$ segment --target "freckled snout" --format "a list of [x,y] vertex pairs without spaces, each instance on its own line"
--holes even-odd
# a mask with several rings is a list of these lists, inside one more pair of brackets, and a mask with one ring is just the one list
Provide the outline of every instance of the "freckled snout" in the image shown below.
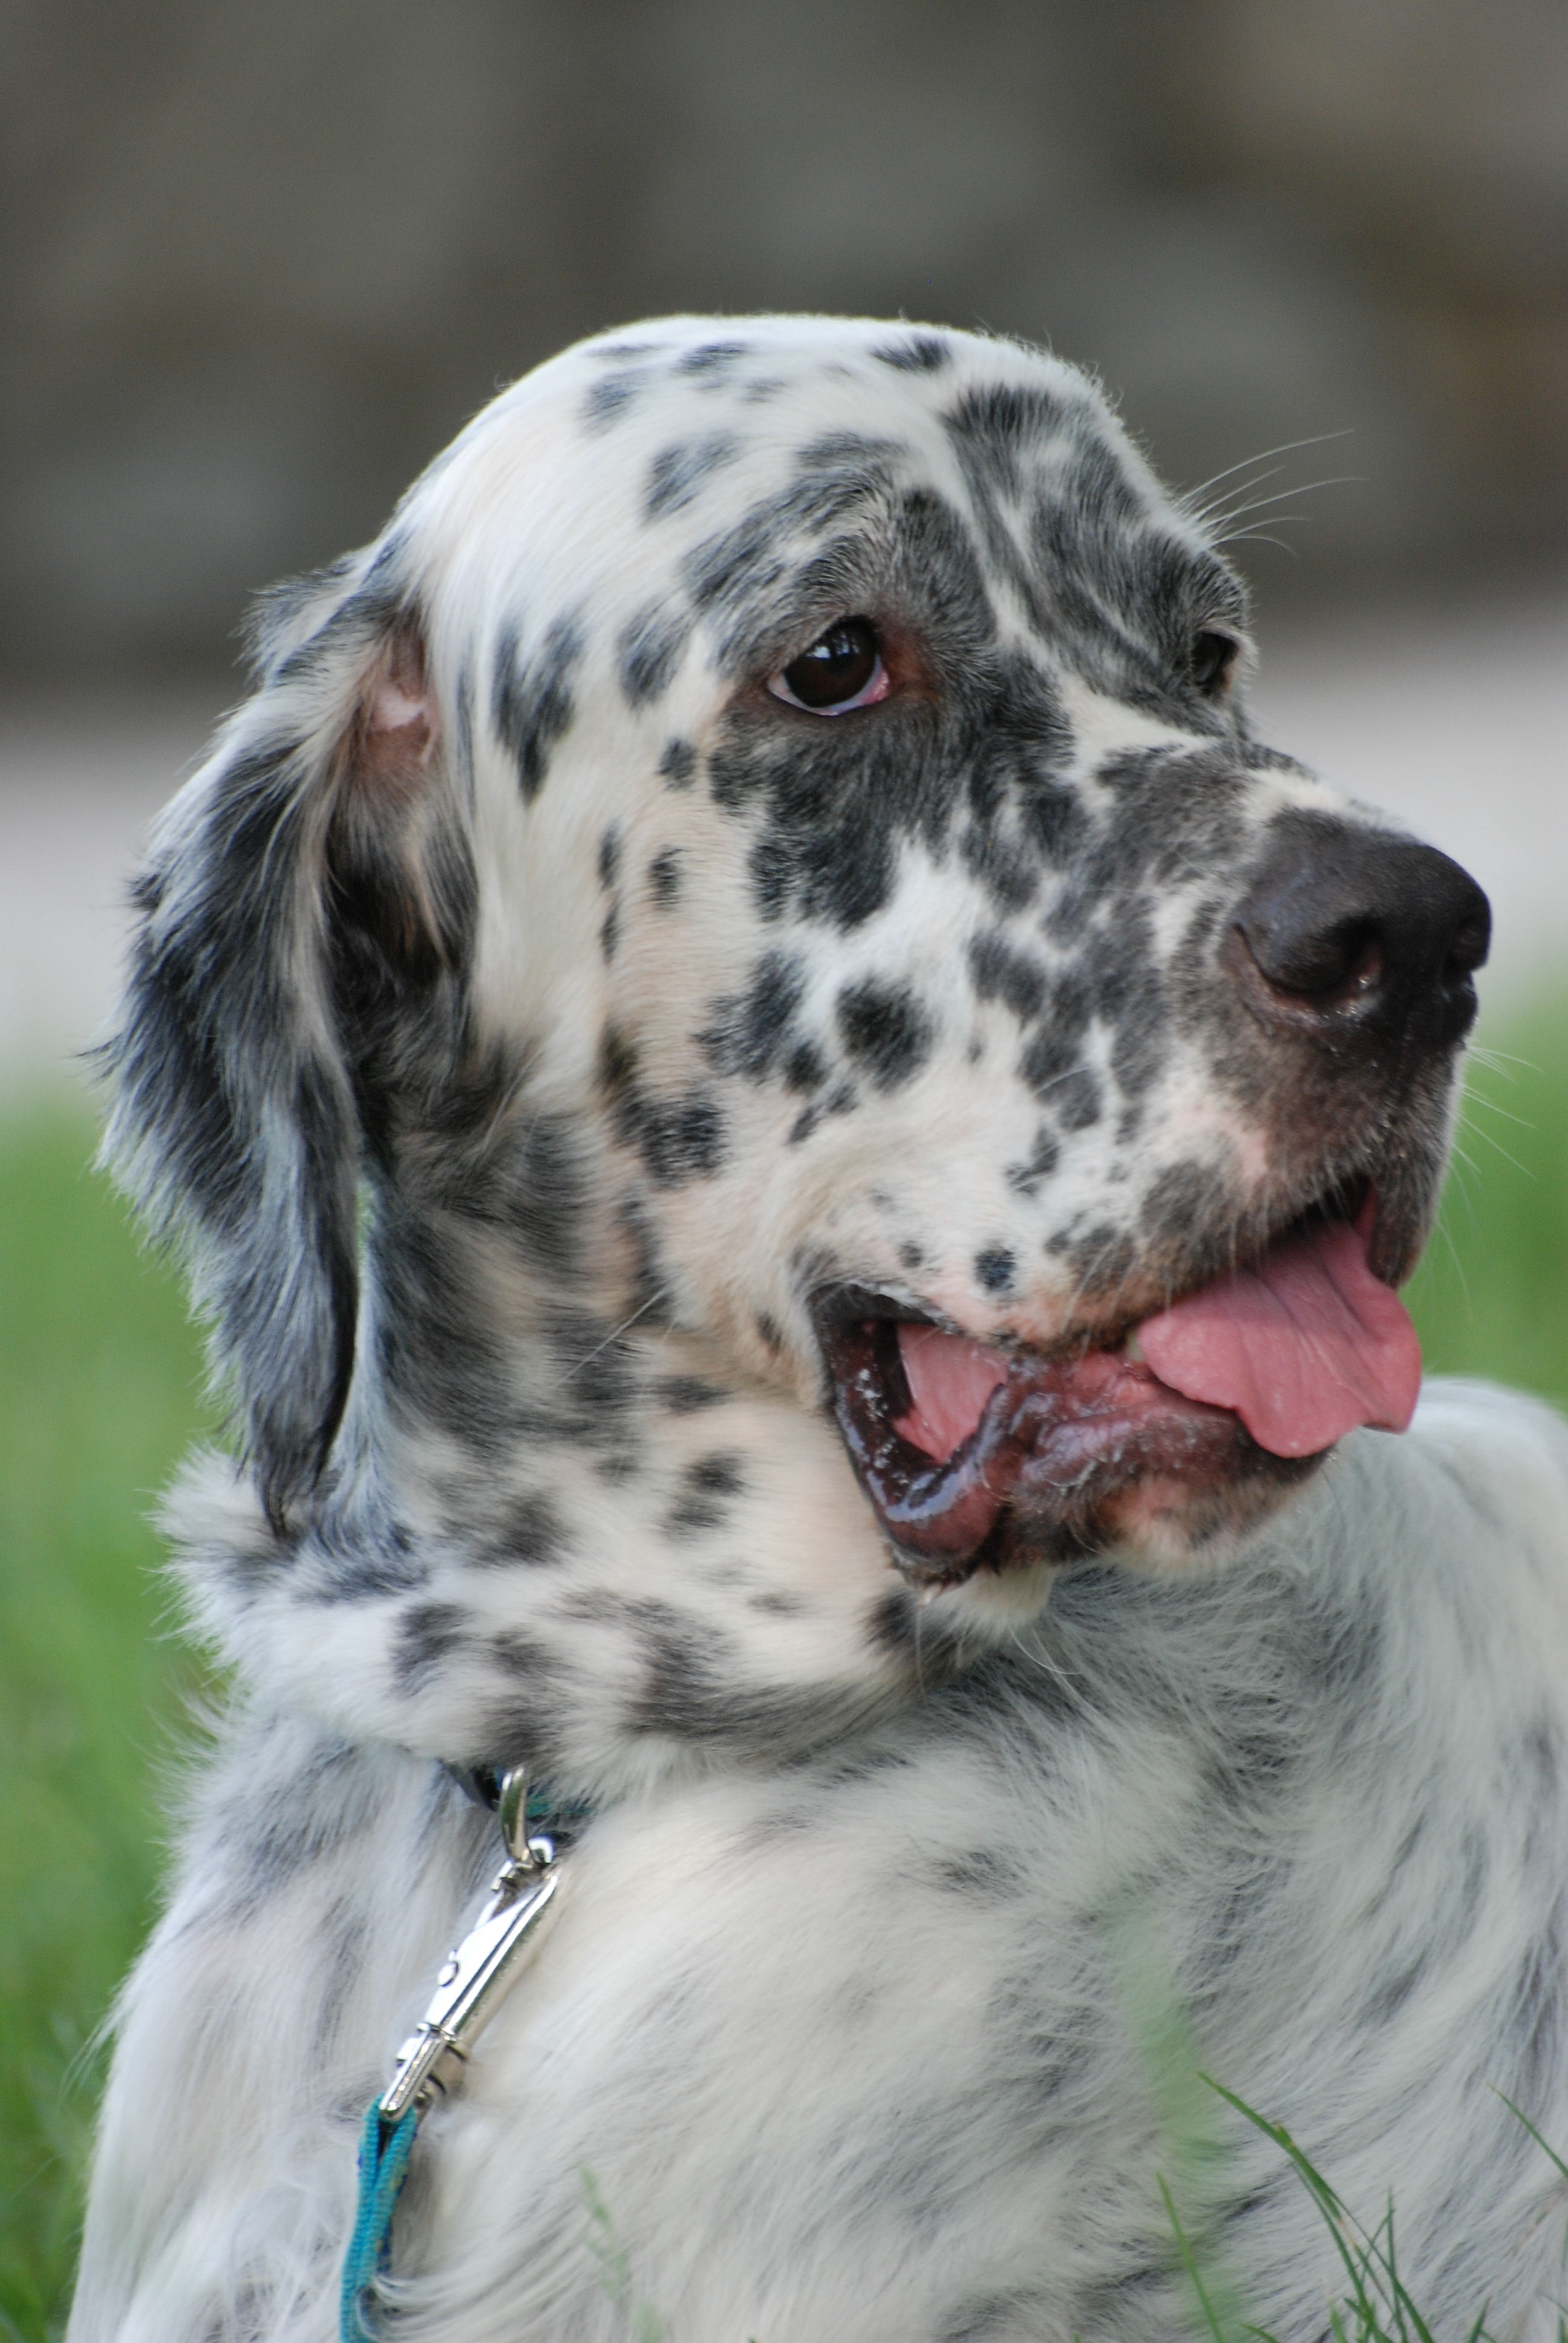
[[1473,975],[1488,956],[1491,920],[1488,900],[1474,880],[1445,854],[1420,843],[1302,814],[1279,821],[1248,892],[1235,910],[1221,954],[1255,1019],[1271,1031],[1316,1039],[1332,1049],[1398,1045],[1402,1051],[1452,1049],[1470,1029],[1477,1008]]

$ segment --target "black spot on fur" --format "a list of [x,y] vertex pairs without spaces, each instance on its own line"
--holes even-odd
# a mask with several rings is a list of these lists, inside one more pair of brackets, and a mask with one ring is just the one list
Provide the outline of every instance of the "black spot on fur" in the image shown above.
[[544,1491],[531,1491],[510,1500],[477,1550],[475,1558],[486,1565],[541,1567],[556,1564],[568,1554],[570,1543],[567,1528],[550,1497]]
[[805,990],[805,965],[799,956],[773,950],[756,962],[745,994],[722,997],[713,1003],[710,1022],[697,1037],[716,1071],[739,1074],[758,1083],[766,1080],[789,1045],[791,1022]]
[[599,944],[601,954],[607,963],[614,959],[618,941],[619,914],[618,906],[612,903],[601,924],[599,933]]
[[1016,1269],[1015,1255],[1006,1247],[994,1247],[984,1251],[976,1256],[974,1266],[976,1280],[982,1289],[990,1292],[1003,1292],[1012,1282]]
[[809,1607],[800,1596],[784,1590],[763,1590],[750,1594],[746,1598],[749,1607],[768,1614],[781,1616],[796,1616],[803,1614]]
[[498,644],[491,713],[497,733],[515,758],[525,803],[533,801],[544,781],[552,750],[569,728],[576,711],[571,681],[582,656],[583,641],[579,626],[574,618],[559,618],[549,627],[538,658],[531,662],[522,657],[516,628],[508,626]]
[[1191,1246],[1195,1232],[1203,1230],[1210,1220],[1216,1182],[1214,1173],[1197,1160],[1183,1160],[1169,1165],[1153,1179],[1143,1201],[1141,1216],[1142,1227],[1157,1247],[1183,1251]]
[[758,1312],[754,1321],[758,1334],[766,1348],[774,1353],[781,1351],[784,1346],[782,1334],[776,1322],[768,1312]]
[[1067,1253],[1079,1277],[1081,1294],[1094,1298],[1113,1292],[1129,1276],[1138,1258],[1138,1248],[1126,1232],[1112,1223],[1101,1222],[1071,1242]]
[[708,1532],[719,1527],[729,1513],[729,1502],[744,1491],[745,1480],[742,1458],[736,1454],[721,1452],[696,1461],[683,1472],[679,1491],[665,1520],[666,1534],[676,1539]]
[[1062,428],[1070,411],[1069,402],[1059,392],[1040,386],[1003,383],[972,388],[962,396],[943,419],[968,471],[991,488],[1015,497],[1023,487],[1023,459]]
[[392,1662],[398,1690],[410,1690],[446,1658],[471,1640],[471,1616],[461,1606],[447,1603],[429,1603],[408,1606],[400,1618]]
[[940,337],[933,335],[915,335],[906,340],[872,347],[871,356],[888,366],[903,371],[930,373],[940,370],[950,362],[951,347]]
[[[444,1135],[452,1158],[467,1155],[467,1162],[450,1162],[453,1185],[445,1200],[469,1216],[503,1230],[528,1266],[570,1285],[584,1274],[583,1243],[588,1200],[588,1171],[577,1117],[536,1110],[509,1118],[491,1135],[497,1118],[497,1099],[478,1085],[464,1119],[450,1116]],[[477,1160],[463,1142],[485,1144],[486,1152]]]
[[671,1413],[678,1415],[689,1414],[723,1403],[729,1395],[725,1391],[694,1375],[670,1377],[657,1387],[658,1396]]
[[1037,1015],[1043,1004],[1047,987],[1046,972],[1038,961],[1014,949],[1001,935],[990,933],[973,937],[969,947],[970,966],[976,991],[982,1001],[1000,998],[1017,1019],[1025,1022]]
[[911,1079],[929,1057],[935,1038],[934,1028],[909,986],[881,984],[869,979],[843,989],[837,1001],[837,1021],[848,1054],[869,1071],[875,1088],[887,1092]]
[[1005,1177],[1010,1186],[1023,1195],[1034,1196],[1042,1182],[1055,1171],[1060,1159],[1060,1142],[1049,1126],[1042,1124],[1036,1131],[1029,1156],[1006,1167]]
[[706,481],[719,468],[732,462],[740,451],[741,443],[734,433],[721,432],[669,447],[656,457],[650,468],[644,510],[650,521],[689,506]]
[[667,1305],[672,1283],[663,1260],[654,1222],[644,1198],[637,1193],[623,1198],[617,1216],[632,1249],[634,1266],[628,1300],[636,1322],[652,1327],[669,1322]]
[[600,885],[607,890],[614,886],[618,872],[621,847],[618,826],[612,823],[606,829],[601,837],[598,858],[598,872]]
[[898,1256],[900,1265],[912,1273],[923,1268],[925,1257],[923,1250],[920,1245],[910,1240],[906,1240],[898,1247]]
[[681,891],[681,850],[670,845],[659,850],[648,862],[647,875],[648,890],[658,909],[668,910],[678,901]]
[[709,342],[685,352],[675,363],[674,371],[678,375],[699,377],[713,377],[728,372],[740,360],[750,355],[752,346],[744,340],[731,339]]
[[658,768],[659,776],[672,788],[684,789],[691,785],[696,771],[697,753],[692,744],[679,739],[672,739],[668,743],[661,756]]
[[618,672],[623,691],[633,707],[641,707],[662,692],[672,678],[690,635],[690,620],[661,603],[648,606],[623,629],[618,647]]
[[915,1600],[909,1587],[899,1585],[891,1588],[877,1600],[867,1618],[867,1640],[872,1648],[901,1659],[910,1657],[916,1651],[919,1622]]
[[725,1120],[714,1096],[699,1085],[674,1096],[662,1096],[648,1091],[640,1081],[637,1049],[618,1028],[607,1028],[599,1052],[599,1079],[613,1109],[617,1135],[625,1143],[637,1147],[651,1177],[659,1187],[675,1187],[694,1177],[710,1176],[719,1169],[726,1152]]
[[585,426],[591,430],[602,429],[620,418],[649,380],[649,370],[645,367],[632,366],[618,373],[604,377],[591,387],[583,403],[582,417]]
[[813,1043],[806,1041],[792,1050],[785,1065],[783,1078],[787,1088],[797,1092],[809,1092],[819,1087],[827,1078],[827,1069],[820,1052]]

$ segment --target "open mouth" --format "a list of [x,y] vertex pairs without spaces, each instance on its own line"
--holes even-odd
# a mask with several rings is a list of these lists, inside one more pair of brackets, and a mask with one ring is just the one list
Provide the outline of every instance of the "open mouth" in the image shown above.
[[1295,1222],[1250,1262],[1098,1345],[1080,1342],[1048,1354],[980,1344],[860,1288],[821,1296],[816,1312],[840,1431],[859,1475],[907,1574],[931,1584],[955,1583],[980,1569],[1070,1558],[1097,1549],[1125,1530],[1132,1502],[1170,1508],[1244,1479],[1288,1480],[1358,1424],[1402,1431],[1412,1413],[1422,1375],[1419,1344],[1404,1306],[1368,1265],[1377,1199],[1366,1189],[1354,1213],[1322,1208]]

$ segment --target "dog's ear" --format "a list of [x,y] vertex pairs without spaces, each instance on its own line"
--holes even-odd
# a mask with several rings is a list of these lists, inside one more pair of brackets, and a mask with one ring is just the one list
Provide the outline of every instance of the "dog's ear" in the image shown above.
[[353,1367],[357,1294],[357,1202],[371,1091],[369,1029],[396,1025],[398,1005],[459,982],[472,908],[453,833],[461,827],[419,620],[410,599],[387,588],[382,563],[344,565],[269,607],[261,649],[259,689],[223,728],[211,758],[165,811],[134,892],[137,919],[121,1027],[104,1052],[118,1092],[105,1152],[155,1227],[186,1254],[219,1373],[233,1383],[246,1448],[276,1527],[317,1481],[342,1415]]

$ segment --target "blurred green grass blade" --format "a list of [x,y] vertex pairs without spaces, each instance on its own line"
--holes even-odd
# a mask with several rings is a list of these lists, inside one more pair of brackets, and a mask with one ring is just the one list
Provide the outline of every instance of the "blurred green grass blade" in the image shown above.
[[52,2331],[61,2317],[79,2216],[79,2170],[92,2117],[87,2082],[72,2075],[149,1920],[159,1858],[156,1837],[156,1778],[189,1663],[158,1630],[165,1602],[152,1574],[160,1546],[146,1517],[198,1423],[199,1360],[175,1282],[142,1255],[106,1184],[87,1170],[95,1132],[85,1110],[52,1103],[6,1110],[0,1139],[0,2317],[29,2339]]

